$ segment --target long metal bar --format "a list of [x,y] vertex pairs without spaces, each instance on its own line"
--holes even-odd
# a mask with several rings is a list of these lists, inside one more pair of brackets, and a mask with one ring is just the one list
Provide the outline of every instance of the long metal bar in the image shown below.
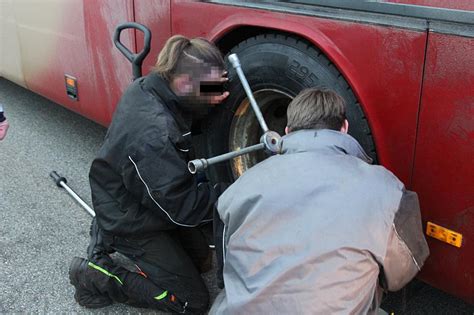
[[229,160],[238,156],[266,148],[270,152],[279,153],[280,149],[281,137],[276,132],[270,131],[265,121],[261,111],[254,97],[251,89],[241,67],[240,60],[236,54],[230,54],[228,59],[236,71],[258,121],[263,131],[263,135],[260,143],[255,145],[232,152],[231,152],[207,159],[196,159],[188,162],[188,169],[192,174],[196,174],[197,172],[205,170],[210,165]]
[[266,123],[258,105],[253,95],[252,91],[246,78],[241,67],[240,60],[236,54],[231,54],[228,58],[232,65],[235,69],[239,77],[245,91],[252,107],[256,115],[258,121],[264,133],[270,130],[269,129]]
[[77,202],[93,217],[97,216],[96,215],[93,209],[72,189],[67,185],[67,179],[59,175],[56,171],[51,171],[50,176],[55,182],[58,187],[60,187],[64,188],[73,199]]
[[214,157],[207,159],[199,159],[193,160],[188,163],[188,168],[191,173],[194,174],[205,169],[210,165],[226,161],[239,156],[256,151],[261,150],[265,148],[265,143],[260,143],[238,150],[227,153]]
[[80,196],[75,193],[68,185],[61,181],[60,184],[71,196],[74,199],[93,217],[95,217],[95,213],[93,209],[86,203],[80,198]]

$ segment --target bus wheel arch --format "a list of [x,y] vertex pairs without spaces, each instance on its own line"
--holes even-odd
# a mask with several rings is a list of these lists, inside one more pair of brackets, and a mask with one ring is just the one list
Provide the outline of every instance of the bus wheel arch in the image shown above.
[[[329,59],[317,48],[305,39],[295,36],[266,30],[263,34],[258,34],[235,43],[228,40],[224,44],[220,40],[219,45],[227,54],[237,53],[242,63],[242,67],[270,129],[274,130],[283,135],[283,130],[286,123],[286,108],[292,98],[305,88],[312,87],[328,88],[337,92],[346,100],[347,114],[350,124],[350,134],[356,138],[371,157],[376,160],[375,144],[365,115],[352,90],[344,77]],[[226,60],[229,73],[229,80],[228,89],[231,96],[222,104],[217,106],[211,114],[205,129],[207,141],[206,148],[208,156],[213,156],[257,143],[261,134],[260,128],[237,76],[234,70]],[[210,167],[209,174],[214,181],[233,181],[247,169],[266,157],[263,152],[243,156],[228,162],[215,165]],[[234,46],[229,48],[231,42]]]

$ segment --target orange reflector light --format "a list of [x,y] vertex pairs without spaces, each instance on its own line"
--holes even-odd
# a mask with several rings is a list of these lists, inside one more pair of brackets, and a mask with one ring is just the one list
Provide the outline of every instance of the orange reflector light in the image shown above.
[[66,78],[66,84],[71,87],[75,87],[76,83],[75,83],[74,79],[67,77]]
[[427,222],[427,226],[426,233],[427,235],[454,246],[459,248],[460,246],[461,248],[462,240],[462,234],[453,231],[438,225],[431,222]]
[[77,84],[77,80],[75,77],[65,74],[65,80],[66,92],[69,98],[76,101],[78,100],[78,93]]

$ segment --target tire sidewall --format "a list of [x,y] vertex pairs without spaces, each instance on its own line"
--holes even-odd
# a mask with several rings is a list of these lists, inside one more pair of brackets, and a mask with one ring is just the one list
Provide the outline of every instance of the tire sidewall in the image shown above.
[[[290,37],[277,36],[258,36],[242,43],[228,53],[236,53],[240,60],[243,71],[253,92],[263,89],[276,89],[294,97],[303,89],[311,87],[327,88],[335,91],[345,99],[346,105],[346,114],[350,124],[350,134],[355,137],[369,154],[373,151],[373,142],[368,130],[367,122],[357,101],[347,83],[339,72],[325,56],[307,44]],[[236,111],[246,96],[240,80],[231,65],[227,61],[227,68],[229,72],[228,90],[230,94],[227,100],[215,108],[209,118],[209,124],[207,130],[207,150],[210,157],[228,152],[229,137],[230,127]],[[208,175],[215,181],[226,181],[230,182],[234,180],[228,161],[210,167]]]

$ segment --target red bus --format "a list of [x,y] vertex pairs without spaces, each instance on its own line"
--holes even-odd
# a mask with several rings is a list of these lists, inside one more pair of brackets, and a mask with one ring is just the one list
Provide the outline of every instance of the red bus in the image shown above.
[[[153,32],[151,52],[144,62],[144,75],[150,71],[164,42],[174,34],[205,37],[215,42],[225,54],[236,52],[256,97],[271,130],[283,132],[287,104],[302,88],[322,85],[337,91],[347,102],[351,133],[375,160],[392,171],[411,189],[419,193],[424,225],[431,254],[420,275],[421,279],[469,302],[474,303],[474,162],[474,2],[467,0],[452,1],[432,0],[392,0],[373,2],[340,0],[252,1],[234,0],[187,1],[181,0],[101,0],[42,1],[22,0],[0,2],[0,17],[2,58],[0,64],[0,75],[50,99],[105,126],[109,124],[116,104],[132,77],[130,64],[113,45],[112,35],[116,26],[124,22],[136,22],[146,26]],[[238,80],[231,80],[229,87],[232,96],[204,121],[196,122],[196,128],[203,133],[197,140],[204,156],[212,156],[259,142],[258,125]],[[251,154],[211,168],[212,176],[220,180],[231,180],[265,156]],[[140,32],[129,31],[123,34],[122,41],[136,52],[144,43]],[[77,86],[72,92],[65,87],[65,77]]]

